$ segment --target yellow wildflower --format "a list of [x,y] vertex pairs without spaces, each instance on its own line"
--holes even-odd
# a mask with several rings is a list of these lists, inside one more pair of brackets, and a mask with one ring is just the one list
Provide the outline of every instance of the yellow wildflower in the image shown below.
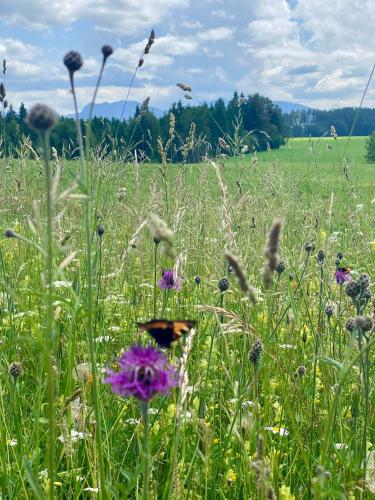
[[295,496],[291,494],[290,487],[284,485],[283,484],[279,490],[279,500],[295,500]]
[[227,482],[229,485],[234,483],[236,481],[237,477],[236,473],[232,470],[234,469],[230,469],[227,471],[226,478]]

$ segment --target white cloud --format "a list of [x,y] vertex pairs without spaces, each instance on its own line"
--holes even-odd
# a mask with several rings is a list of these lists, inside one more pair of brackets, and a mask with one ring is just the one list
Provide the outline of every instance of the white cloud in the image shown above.
[[197,34],[197,38],[204,41],[221,41],[228,40],[232,38],[235,31],[235,28],[223,27],[217,27],[219,28],[215,28],[204,31],[202,31]]
[[224,19],[228,20],[232,20],[235,19],[235,15],[227,12],[222,9],[217,9],[219,10],[213,10],[211,14],[214,16]]
[[122,34],[129,34],[137,32],[141,28],[147,28],[159,22],[173,10],[183,8],[188,5],[188,0],[113,0],[109,1],[105,0],[48,0],[33,0],[31,9],[29,0],[1,0],[0,9],[0,17],[9,24],[40,30],[48,29],[58,25],[68,26],[80,19],[91,20],[97,28],[116,31]]
[[[180,36],[168,35],[157,38],[153,47],[149,55],[145,56],[145,63],[138,73],[139,79],[151,79],[156,78],[159,72],[160,68],[165,67],[172,66],[176,58],[197,54],[201,50],[206,54],[207,47],[201,47],[201,42],[213,42],[230,39],[235,31],[231,28],[223,27],[216,28],[198,32],[193,35]],[[145,39],[124,48],[117,49],[114,53],[112,59],[112,64],[121,69],[130,71],[134,71],[147,40]]]

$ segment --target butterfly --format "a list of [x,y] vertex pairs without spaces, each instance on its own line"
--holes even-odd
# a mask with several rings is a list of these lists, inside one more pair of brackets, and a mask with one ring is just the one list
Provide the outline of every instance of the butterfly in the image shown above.
[[348,267],[341,267],[337,268],[337,271],[344,272],[345,274],[349,274],[352,269]]
[[165,348],[169,348],[172,342],[176,341],[182,337],[182,335],[186,334],[195,326],[196,322],[192,320],[179,320],[171,321],[163,319],[154,319],[144,323],[138,323],[139,328],[144,331],[147,331],[155,340],[160,347]]

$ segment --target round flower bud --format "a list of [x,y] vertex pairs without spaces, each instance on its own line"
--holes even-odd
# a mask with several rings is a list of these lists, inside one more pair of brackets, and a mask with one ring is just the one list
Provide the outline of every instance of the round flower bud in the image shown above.
[[357,316],[354,321],[355,328],[357,328],[363,331],[367,332],[372,330],[374,325],[373,326],[373,322],[372,318],[363,316]]
[[67,53],[64,57],[63,61],[69,72],[72,74],[76,71],[77,71],[82,67],[83,63],[82,56],[77,52],[72,50]]
[[332,317],[334,315],[335,309],[334,305],[330,304],[325,307],[325,313],[328,317]]
[[305,249],[307,253],[309,253],[314,251],[315,249],[315,244],[312,242],[308,242],[307,244],[306,242]]
[[367,289],[370,283],[370,279],[367,273],[361,273],[359,277],[357,282],[361,289],[362,290]]
[[230,283],[228,279],[224,277],[218,281],[218,287],[221,292],[228,290]]
[[366,301],[367,300],[371,299],[372,295],[371,290],[368,288],[366,288],[363,292],[363,297]]
[[353,331],[355,326],[355,322],[354,318],[348,318],[348,320],[346,322],[345,326],[348,332],[352,332]]
[[317,256],[317,260],[318,264],[322,265],[324,263],[325,255],[323,250],[319,250]]
[[201,279],[200,276],[196,275],[198,276],[195,276],[194,280],[196,285],[199,285],[201,283]]
[[21,364],[17,362],[14,362],[10,364],[8,371],[15,381],[19,378],[18,377],[22,375],[23,371],[22,366]]
[[101,238],[104,234],[104,229],[103,225],[99,224],[97,227],[97,235]]
[[30,128],[35,131],[41,133],[45,133],[53,128],[57,125],[58,121],[58,117],[54,110],[47,106],[42,104],[35,104],[30,110],[28,114],[27,121]]
[[285,267],[285,262],[283,260],[279,260],[279,261],[275,269],[278,274],[282,274],[285,270],[286,266]]
[[306,372],[306,367],[302,365],[300,366],[296,369],[296,375],[300,377],[301,377],[305,376]]
[[113,54],[113,50],[112,46],[108,45],[103,45],[101,50],[105,61],[109,56],[111,56]]
[[342,252],[338,252],[336,257],[337,257],[338,260],[342,260],[343,258],[344,257]]
[[354,281],[349,282],[346,288],[346,294],[350,297],[354,298],[358,296],[360,292],[360,287],[357,282],[353,280]]
[[9,228],[4,231],[4,237],[9,238],[17,238],[17,233],[13,230]]

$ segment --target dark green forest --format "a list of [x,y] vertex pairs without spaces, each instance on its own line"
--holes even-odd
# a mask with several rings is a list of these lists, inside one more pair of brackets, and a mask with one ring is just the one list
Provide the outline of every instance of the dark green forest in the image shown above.
[[[217,154],[235,155],[268,149],[277,149],[289,137],[316,137],[328,135],[332,124],[340,137],[350,134],[354,122],[353,135],[370,135],[375,129],[375,109],[363,108],[358,115],[356,108],[345,108],[327,111],[323,111],[312,109],[293,112],[286,114],[268,98],[257,94],[245,97],[234,92],[233,98],[227,104],[222,98],[211,104],[183,105],[181,101],[172,105],[166,114],[160,118],[155,117],[146,106],[139,106],[134,117],[126,121],[120,121],[115,119],[93,118],[91,125],[91,148],[97,153],[103,155],[113,155],[124,158],[137,156],[140,161],[160,161],[163,155],[171,161],[181,161],[198,162],[204,156],[213,156]],[[26,143],[35,149],[39,138],[27,127],[27,111],[23,103],[17,112],[10,106],[2,120],[1,138],[3,145],[1,152],[17,157]],[[51,133],[51,144],[56,150],[58,154],[70,158],[78,157],[75,121],[69,117],[61,117],[58,125]],[[87,123],[81,120],[84,137],[86,136]]]

